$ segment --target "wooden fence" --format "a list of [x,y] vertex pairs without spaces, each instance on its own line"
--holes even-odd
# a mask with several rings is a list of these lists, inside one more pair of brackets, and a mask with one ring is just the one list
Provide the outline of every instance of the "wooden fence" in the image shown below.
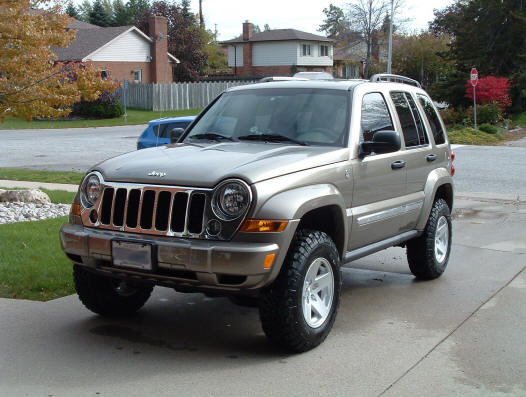
[[115,94],[127,107],[158,111],[195,109],[205,107],[222,92],[230,87],[254,83],[257,81],[225,81],[223,82],[211,82],[179,83],[139,84],[124,82],[117,90]]

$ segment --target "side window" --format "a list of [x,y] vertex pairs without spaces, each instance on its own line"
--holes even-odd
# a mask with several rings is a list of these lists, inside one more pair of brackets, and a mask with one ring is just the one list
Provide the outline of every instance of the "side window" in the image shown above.
[[[409,94],[402,92],[391,92],[391,97],[394,103],[400,122],[404,138],[406,148],[428,144],[427,136],[424,131],[421,119],[418,112],[416,112],[416,105]],[[408,101],[408,97],[411,102]]]
[[375,132],[383,130],[394,130],[392,120],[383,95],[379,93],[371,93],[364,95],[362,102],[361,129],[360,138],[360,142],[367,141],[371,141]]
[[419,94],[418,97],[419,101],[423,108],[428,121],[432,131],[436,145],[439,145],[445,143],[445,133],[443,129],[438,115],[430,99],[423,95]]
[[189,122],[175,122],[177,123],[173,123],[159,124],[153,127],[153,129],[156,135],[160,138],[169,138],[169,134],[172,129],[177,128],[181,128],[185,129],[189,124]]

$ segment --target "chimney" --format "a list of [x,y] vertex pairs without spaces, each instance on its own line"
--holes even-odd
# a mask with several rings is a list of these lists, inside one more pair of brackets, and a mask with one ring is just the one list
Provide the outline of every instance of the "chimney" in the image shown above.
[[167,30],[168,27],[167,20],[164,16],[151,15],[148,17],[149,33],[150,37],[152,40],[150,53],[152,58],[151,63],[151,79],[153,83],[158,83],[173,82],[172,67],[168,60],[167,51],[168,51]]
[[247,41],[251,39],[253,35],[253,24],[247,21],[243,23],[243,35],[242,37],[244,41]]

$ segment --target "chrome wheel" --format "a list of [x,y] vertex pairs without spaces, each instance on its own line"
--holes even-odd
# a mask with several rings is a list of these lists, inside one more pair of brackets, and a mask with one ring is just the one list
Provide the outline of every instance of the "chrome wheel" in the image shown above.
[[449,245],[449,227],[448,222],[445,216],[441,216],[438,221],[435,233],[435,257],[438,263],[442,263],[446,259],[448,251]]
[[324,258],[316,258],[310,265],[308,269],[303,283],[302,296],[302,306],[304,319],[309,326],[316,329],[322,325],[330,314],[333,301],[334,289],[334,278],[332,269],[328,260]]

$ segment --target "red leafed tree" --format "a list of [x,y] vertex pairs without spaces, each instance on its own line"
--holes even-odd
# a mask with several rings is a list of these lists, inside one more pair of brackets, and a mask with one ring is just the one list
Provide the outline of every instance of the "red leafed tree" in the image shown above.
[[[479,103],[496,102],[499,107],[505,109],[511,106],[512,102],[508,92],[510,85],[508,78],[499,78],[492,76],[488,76],[479,79],[476,88],[476,102]],[[473,100],[473,88],[469,79],[466,84],[466,97]]]

